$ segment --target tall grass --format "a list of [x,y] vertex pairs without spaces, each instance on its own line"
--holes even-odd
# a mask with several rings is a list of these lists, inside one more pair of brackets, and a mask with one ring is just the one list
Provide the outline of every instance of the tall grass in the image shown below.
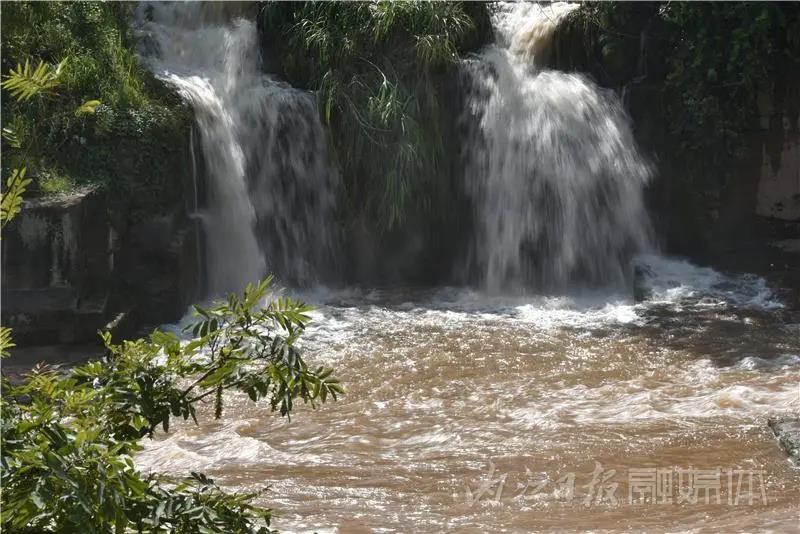
[[307,2],[297,5],[267,3],[261,14],[261,24],[270,48],[276,53],[285,72],[291,80],[317,91],[322,117],[330,129],[336,158],[345,181],[349,213],[365,213],[388,229],[400,224],[410,211],[424,211],[432,205],[445,159],[443,140],[441,78],[449,72],[461,52],[475,42],[478,27],[470,9],[460,2],[396,1],[375,2]]

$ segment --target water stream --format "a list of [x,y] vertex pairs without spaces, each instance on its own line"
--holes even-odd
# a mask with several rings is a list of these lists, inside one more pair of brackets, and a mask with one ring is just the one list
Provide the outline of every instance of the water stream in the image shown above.
[[200,213],[206,236],[206,267],[210,296],[237,290],[271,272],[287,283],[304,285],[313,283],[329,264],[333,246],[332,222],[338,178],[328,165],[327,143],[312,93],[295,89],[262,72],[260,46],[254,20],[246,5],[235,3],[189,2],[152,2],[139,5],[137,29],[146,63],[159,78],[174,86],[193,107],[204,164],[207,205]]
[[499,5],[493,19],[497,41],[463,64],[467,93],[467,104],[462,122],[468,125],[468,136],[464,146],[467,186],[475,206],[477,228],[472,253],[483,286],[492,292],[534,287],[540,290],[561,291],[579,284],[622,287],[631,283],[631,256],[651,248],[650,223],[644,207],[642,191],[651,174],[649,166],[638,153],[628,120],[615,94],[600,88],[583,75],[541,69],[541,56],[545,56],[557,21],[578,6],[564,3],[545,5],[523,3]]
[[[314,321],[300,342],[310,361],[334,366],[347,387],[347,396],[316,411],[300,405],[290,422],[243,398],[230,397],[225,419],[214,422],[209,405],[200,425],[181,424],[150,442],[136,460],[143,469],[182,474],[199,469],[230,489],[249,491],[270,487],[259,501],[278,510],[274,527],[295,532],[391,532],[601,530],[694,532],[713,526],[717,531],[797,529],[800,471],[791,466],[766,427],[766,417],[800,411],[800,319],[756,276],[731,276],[654,255],[641,191],[651,172],[634,145],[628,120],[617,99],[581,76],[528,67],[544,54],[556,22],[571,6],[502,5],[494,19],[498,42],[464,63],[468,108],[463,119],[475,123],[465,144],[471,151],[466,178],[478,224],[471,260],[481,279],[480,290],[460,288],[309,289],[299,295],[315,305]],[[208,175],[210,203],[203,216],[210,245],[208,267],[216,288],[231,288],[266,269],[298,269],[312,279],[322,260],[308,255],[331,244],[330,237],[313,235],[332,206],[336,180],[310,147],[325,151],[309,97],[257,72],[253,24],[228,12],[191,16],[194,6],[155,6],[146,27],[161,50],[150,55],[155,72],[179,88],[195,108]],[[712,485],[710,501],[680,502],[689,469],[707,470],[698,479]],[[631,503],[632,477],[651,476],[659,476],[657,502]],[[632,301],[633,260],[638,263],[638,302]],[[291,169],[292,182],[281,181],[279,169]],[[263,229],[268,226],[275,242],[264,244]]]
[[[303,296],[318,307],[302,345],[311,360],[334,366],[347,385],[347,396],[316,411],[301,407],[289,423],[245,398],[229,398],[227,418],[213,422],[209,406],[200,426],[183,425],[149,443],[138,461],[143,468],[176,473],[203,470],[227,487],[250,491],[270,486],[260,501],[281,511],[275,526],[289,532],[392,532],[594,530],[700,531],[712,523],[718,531],[791,531],[796,527],[800,485],[800,470],[791,466],[766,425],[766,417],[800,411],[800,317],[789,315],[758,277],[731,278],[684,262],[650,258],[645,283],[649,298],[637,305],[624,298],[594,294],[566,297],[492,297],[465,289],[316,291]],[[721,502],[678,503],[677,473],[672,483],[672,504],[628,504],[629,476],[642,468],[720,470]],[[616,504],[603,500],[585,505],[596,462],[614,476]],[[752,502],[737,488],[738,474],[728,490],[728,470],[763,473],[764,504],[756,477]],[[558,481],[574,474],[574,496],[570,501]],[[468,496],[488,484],[490,489],[473,503]],[[496,480],[505,475],[505,485],[498,496]]]

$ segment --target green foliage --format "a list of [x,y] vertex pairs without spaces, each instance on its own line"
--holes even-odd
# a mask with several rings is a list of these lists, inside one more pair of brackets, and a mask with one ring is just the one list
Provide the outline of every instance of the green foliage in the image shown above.
[[667,89],[669,94],[666,112],[673,132],[682,140],[680,147],[713,166],[742,154],[744,147],[744,132],[757,127],[757,95],[759,90],[772,90],[765,84],[778,69],[784,70],[800,68],[800,11],[796,7],[770,3],[748,3],[668,3],[661,11],[665,25],[668,55]]
[[317,90],[323,118],[330,128],[336,157],[346,183],[348,212],[355,213],[363,210],[386,227],[398,226],[410,209],[426,210],[431,204],[445,168],[440,80],[465,48],[475,42],[476,24],[469,10],[461,2],[308,2],[292,5],[268,2],[261,14],[261,25],[270,47],[275,47],[285,72],[291,81]]
[[19,101],[23,102],[38,94],[53,90],[59,83],[59,79],[62,70],[67,60],[63,59],[58,65],[52,66],[40,60],[37,68],[32,70],[30,62],[27,58],[23,67],[19,63],[16,69],[12,69],[9,74],[3,82],[1,86],[8,90],[12,97]]
[[195,473],[178,480],[158,475],[145,475],[137,471],[131,456],[141,448],[140,439],[151,435],[159,428],[168,431],[173,418],[198,420],[196,406],[203,398],[216,398],[215,417],[223,416],[224,391],[244,391],[253,401],[264,400],[270,408],[288,417],[297,398],[314,406],[344,392],[329,368],[309,368],[294,344],[309,320],[307,305],[285,297],[261,306],[271,285],[268,279],[211,308],[196,307],[197,322],[189,328],[197,338],[184,344],[173,334],[157,331],[148,338],[114,344],[106,333],[107,359],[89,363],[63,374],[46,368],[36,368],[21,384],[12,385],[3,377],[2,408],[2,510],[0,518],[4,530],[19,532],[123,532],[127,531],[216,532],[268,532],[271,511],[253,505],[256,494],[228,494],[203,475]]
[[45,195],[63,195],[75,190],[76,185],[71,181],[69,177],[46,168],[46,170],[41,170],[37,179],[39,190]]
[[69,97],[93,94],[112,107],[129,107],[144,105],[149,98],[144,85],[145,70],[138,64],[127,25],[130,5],[110,2],[17,2],[3,5],[3,63],[23,63],[30,58],[40,58],[46,62],[57,63],[68,57],[71,68],[61,81],[62,92]]
[[[177,96],[164,89],[137,61],[135,43],[128,25],[130,4],[111,2],[15,2],[3,4],[2,31],[3,71],[11,73],[2,86],[13,95],[42,81],[44,90],[35,101],[19,102],[14,99],[3,99],[3,128],[13,132],[18,143],[24,147],[30,175],[36,177],[50,173],[68,177],[67,183],[103,185],[120,207],[131,209],[136,217],[173,205],[180,192],[179,178],[184,172],[186,139],[191,119],[190,112]],[[6,145],[4,136],[4,171],[15,165],[13,147]],[[51,96],[47,75],[57,73],[59,99]],[[34,183],[45,194],[49,190]]]
[[10,355],[9,350],[16,346],[12,338],[12,332],[11,328],[0,326],[0,358],[4,358]]
[[75,116],[79,117],[90,114],[95,113],[96,109],[102,104],[99,100],[90,100],[87,101],[75,110]]
[[640,74],[635,67],[639,64],[641,31],[647,30],[647,82],[665,82],[661,114],[680,154],[701,177],[710,178],[720,172],[708,172],[742,156],[747,132],[757,128],[757,98],[759,91],[771,92],[769,84],[780,72],[791,72],[800,68],[800,9],[793,3],[664,2],[645,5],[621,2],[583,4],[572,23],[584,22],[583,33],[589,38],[584,47],[594,52],[599,64],[585,65],[606,84],[620,88]]
[[[1,86],[9,91],[16,103],[24,103],[39,95],[47,94],[56,95],[53,91],[60,83],[60,79],[66,60],[64,60],[55,67],[41,61],[36,69],[31,69],[30,64],[27,60],[24,66],[20,65],[5,76]],[[11,174],[0,197],[0,227],[4,228],[22,209],[22,197],[33,180],[26,178],[26,159],[31,147],[27,146],[22,156],[12,160],[20,167],[9,170]],[[66,192],[72,186],[66,179],[60,177],[56,179],[41,180],[39,185],[46,193]],[[19,152],[23,147],[14,125],[2,128],[2,138],[8,149]],[[100,102],[95,100],[86,102],[74,111],[76,116],[82,116],[93,113]]]
[[7,180],[5,189],[2,195],[2,199],[0,202],[0,224],[4,228],[6,224],[12,220],[21,210],[23,198],[22,197],[31,181],[26,175],[26,168],[22,167],[23,168],[11,170],[11,175]]
[[[6,89],[17,102],[25,102],[36,96],[53,90],[58,84],[65,60],[60,63],[55,67],[41,61],[36,69],[31,69],[30,64],[26,59],[25,67],[19,64],[16,70],[12,69],[0,85]],[[32,180],[26,177],[27,170],[22,159],[19,167],[10,170],[10,175],[0,196],[0,230],[9,222],[21,211],[23,196]],[[2,138],[8,149],[17,150],[22,148],[19,136],[13,127],[2,127]],[[4,328],[1,333],[3,346],[13,346],[10,341],[10,330]],[[81,113],[94,111],[88,108]],[[7,354],[3,348],[3,355]]]

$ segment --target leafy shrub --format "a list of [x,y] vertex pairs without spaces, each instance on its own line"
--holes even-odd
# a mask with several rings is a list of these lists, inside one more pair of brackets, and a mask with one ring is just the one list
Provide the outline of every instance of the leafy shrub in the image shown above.
[[[2,129],[2,141],[7,155],[3,161],[4,167],[9,169],[4,189],[0,194],[2,198],[0,210],[0,223],[3,229],[22,210],[22,198],[33,179],[26,177],[29,152],[32,145],[23,146],[21,142],[23,126],[19,120],[12,120],[8,126],[4,125]],[[24,104],[48,94],[54,96],[60,84],[65,60],[55,66],[40,60],[35,68],[27,59],[24,65],[20,64],[6,75],[0,85],[7,90],[17,104]],[[47,173],[40,176],[38,181],[41,190],[48,194],[63,193],[69,190],[72,185],[68,178]],[[100,104],[98,100],[89,100],[74,109],[74,116],[80,117],[93,113]],[[10,334],[7,329],[2,328],[2,332]],[[12,157],[8,157],[8,151],[12,152]]]
[[[28,60],[57,64],[66,60],[60,77],[59,98],[43,98],[34,103],[17,103],[10,99],[3,99],[3,126],[12,122],[23,146],[30,147],[27,157],[32,162],[31,175],[53,173],[63,176],[76,185],[88,183],[103,185],[120,205],[131,208],[136,217],[171,206],[180,196],[180,176],[186,173],[186,149],[191,113],[176,95],[165,89],[137,60],[134,40],[128,25],[130,4],[111,2],[16,2],[3,5],[2,30],[2,52],[4,73]],[[73,112],[87,97],[103,101],[102,113],[78,116]],[[4,157],[3,166],[7,170],[8,159]]]
[[0,516],[2,528],[10,532],[124,532],[131,529],[141,532],[269,532],[270,511],[252,504],[257,494],[228,494],[199,472],[178,480],[159,475],[145,475],[137,471],[131,455],[141,449],[140,440],[161,428],[168,432],[172,418],[197,420],[196,404],[204,399],[214,399],[215,417],[223,417],[224,391],[244,391],[253,401],[265,400],[272,409],[288,417],[297,398],[314,406],[344,392],[329,368],[310,369],[294,344],[309,320],[306,304],[283,297],[261,307],[271,284],[268,279],[211,308],[196,307],[198,321],[190,328],[196,338],[184,344],[173,334],[156,331],[149,338],[114,344],[106,333],[107,358],[74,368],[65,375],[45,367],[34,369],[21,383],[13,384],[2,377],[2,510]]
[[744,133],[757,127],[757,94],[759,89],[770,90],[764,84],[778,70],[800,68],[800,10],[796,5],[773,3],[713,3],[670,3],[662,8],[668,52],[667,88],[670,92],[667,109],[672,131],[682,139],[681,147],[714,166],[741,155],[744,148]]
[[38,178],[38,184],[41,191],[46,195],[55,195],[68,193],[74,190],[75,186],[72,182],[69,177],[57,173],[51,170],[42,170]]

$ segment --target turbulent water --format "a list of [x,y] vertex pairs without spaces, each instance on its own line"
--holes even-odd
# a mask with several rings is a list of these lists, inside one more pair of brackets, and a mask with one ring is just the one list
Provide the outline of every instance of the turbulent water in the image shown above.
[[[209,405],[200,425],[181,424],[149,443],[137,460],[141,468],[180,474],[202,470],[230,489],[254,491],[269,487],[258,501],[277,510],[274,526],[289,532],[615,531],[796,530],[800,479],[766,427],[766,417],[800,411],[800,316],[785,308],[760,277],[728,275],[643,253],[651,246],[641,191],[650,171],[636,151],[627,120],[617,101],[581,76],[525,67],[545,55],[556,21],[572,6],[503,5],[494,19],[499,41],[465,64],[468,109],[462,120],[472,123],[467,178],[475,204],[478,229],[473,254],[484,288],[309,290],[303,297],[315,304],[314,321],[300,342],[310,361],[335,367],[348,395],[316,411],[300,405],[290,422],[242,397],[229,397],[225,419],[213,421]],[[160,50],[149,57],[156,73],[180,89],[196,110],[210,190],[205,216],[210,243],[210,266],[217,287],[233,287],[269,266],[314,273],[308,248],[330,241],[308,233],[332,204],[333,181],[318,153],[321,136],[309,97],[259,74],[254,28],[247,20],[196,8],[155,5],[147,29]],[[637,252],[637,303],[632,302],[632,259]],[[651,503],[632,502],[650,489]],[[276,241],[265,246],[260,238],[265,231]],[[303,189],[323,185],[317,197]],[[529,292],[531,287],[546,288],[541,297]],[[305,270],[286,258],[301,257]]]
[[557,21],[578,4],[546,4],[501,4],[493,18],[498,42],[463,64],[467,90],[464,122],[470,135],[464,145],[468,189],[475,205],[477,232],[471,258],[485,287],[491,291],[514,290],[533,286],[544,290],[562,290],[578,283],[596,286],[623,285],[631,281],[631,256],[650,247],[649,221],[643,205],[642,190],[650,175],[650,168],[637,151],[628,120],[617,98],[580,75],[542,69],[537,63],[545,56]]
[[297,90],[263,73],[255,23],[247,18],[241,4],[198,2],[174,3],[142,3],[138,11],[138,29],[146,62],[157,76],[176,87],[194,109],[203,162],[206,203],[200,214],[206,235],[208,289],[211,295],[237,290],[271,272],[290,283],[313,283],[328,263],[332,246],[331,223],[337,178],[328,166],[326,142],[312,94]]
[[[507,298],[457,289],[315,292],[305,296],[318,306],[302,344],[311,361],[334,366],[347,385],[347,396],[319,410],[299,409],[290,423],[245,398],[230,398],[227,418],[215,423],[208,414],[199,427],[184,425],[150,443],[138,461],[143,468],[178,473],[201,469],[231,489],[254,490],[270,486],[260,501],[280,511],[275,526],[286,531],[392,532],[592,530],[696,531],[713,525],[718,531],[789,530],[796,528],[800,486],[800,471],[790,465],[766,426],[766,417],[799,411],[800,317],[787,314],[759,277],[732,278],[682,262],[647,257],[643,286],[649,297],[637,304],[610,296]],[[628,504],[630,473],[647,468],[721,470],[721,502],[677,503],[678,479],[674,480],[672,504]],[[606,499],[585,505],[597,461],[611,477],[606,484],[617,484],[615,505]],[[728,490],[730,470],[763,471],[765,505],[756,477],[752,504],[743,495],[736,506],[738,474]],[[574,496],[570,501],[557,481],[574,473]],[[497,479],[507,477],[499,496]],[[482,483],[490,488],[475,500]]]

